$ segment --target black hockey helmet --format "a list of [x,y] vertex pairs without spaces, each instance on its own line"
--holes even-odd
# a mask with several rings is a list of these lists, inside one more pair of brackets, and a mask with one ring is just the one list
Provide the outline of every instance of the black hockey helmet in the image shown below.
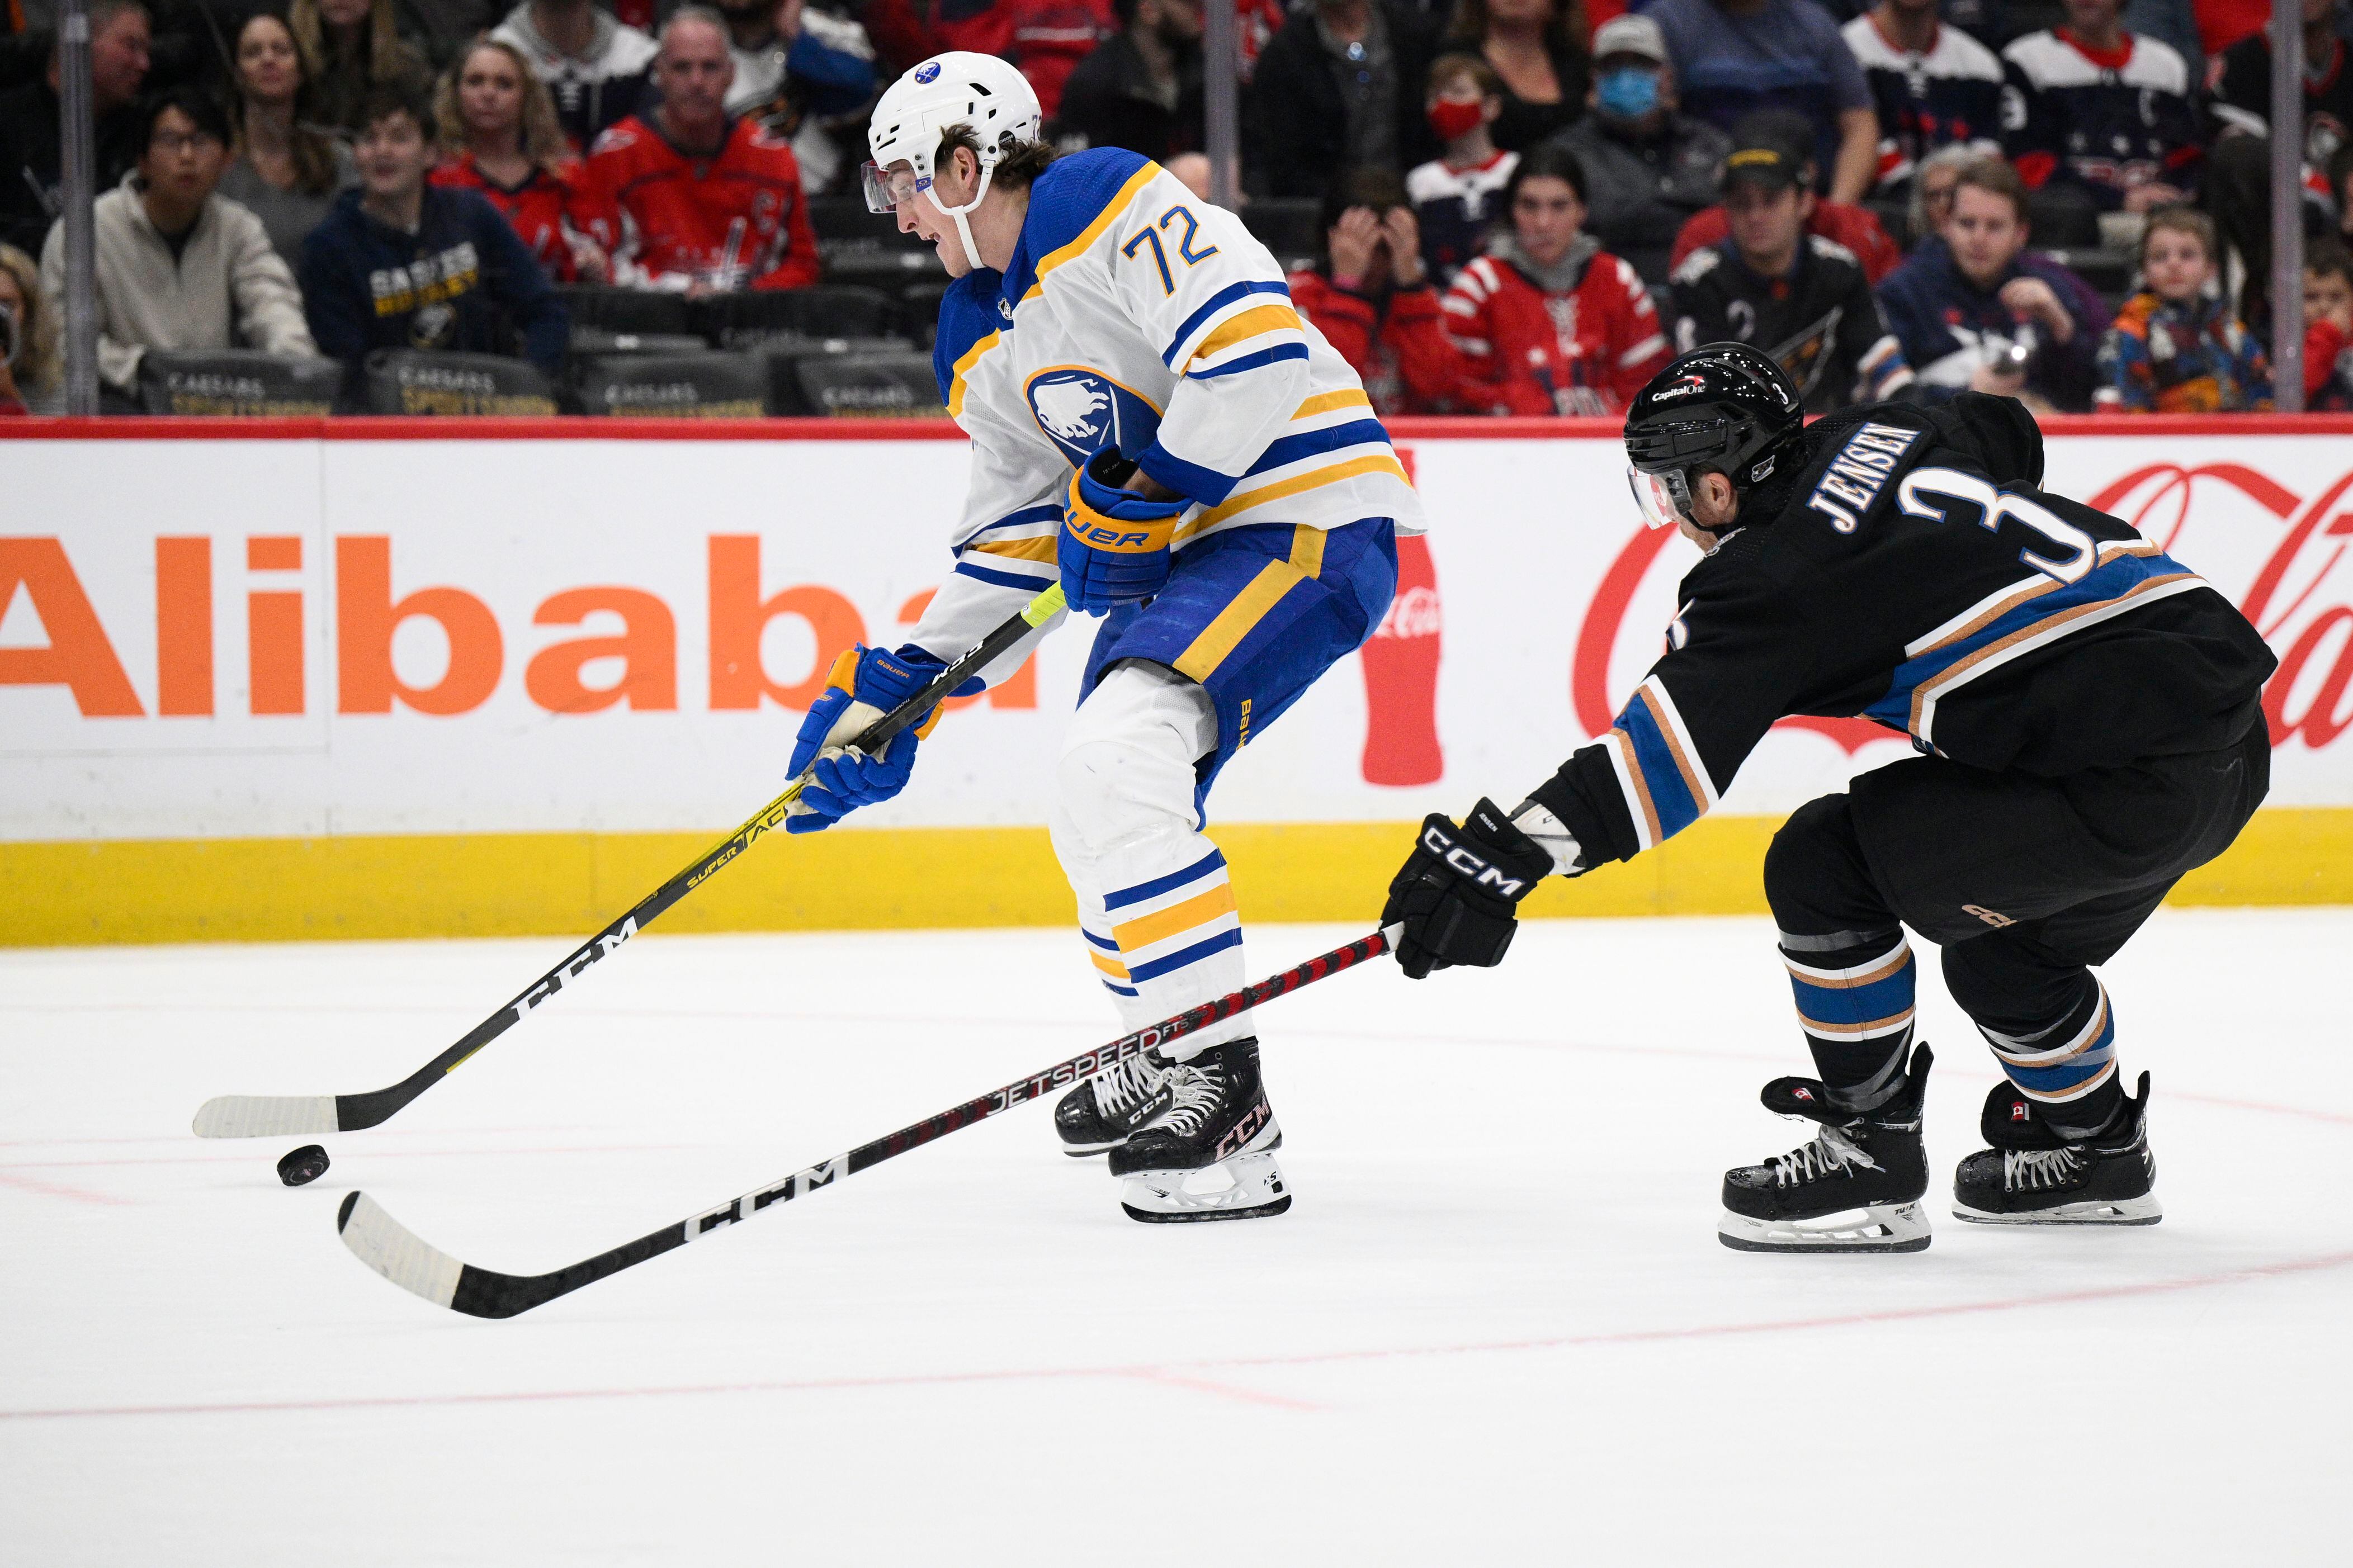
[[1741,490],[1766,479],[1803,427],[1799,390],[1775,359],[1746,344],[1726,342],[1708,344],[1681,355],[1658,373],[1635,397],[1627,415],[1624,437],[1630,463],[1630,482],[1648,526],[1662,528],[1691,514],[1689,474],[1701,470],[1721,471]]

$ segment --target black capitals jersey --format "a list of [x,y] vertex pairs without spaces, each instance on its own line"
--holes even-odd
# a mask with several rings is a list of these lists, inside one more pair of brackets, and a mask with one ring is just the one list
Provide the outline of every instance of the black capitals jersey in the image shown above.
[[1576,835],[1587,867],[1650,848],[1706,812],[1774,722],[1791,714],[1867,718],[1914,738],[1915,748],[1972,767],[2048,776],[2222,747],[2261,721],[2253,701],[2276,663],[2262,638],[2227,599],[2118,519],[2040,489],[2043,447],[2033,420],[2016,401],[1965,393],[1940,408],[1885,404],[1822,419],[1805,432],[1801,455],[1745,499],[1746,521],[1683,578],[1667,648],[1604,737],[1578,752],[1533,795]]
[[1816,413],[1889,397],[1913,379],[1897,341],[1890,332],[1860,262],[1849,249],[1819,236],[1804,235],[1789,273],[1769,279],[1748,268],[1731,242],[1694,251],[1672,276],[1672,297],[1677,352],[1688,352],[1703,343],[1733,341],[1749,343],[1775,359],[1799,386],[1807,411]]

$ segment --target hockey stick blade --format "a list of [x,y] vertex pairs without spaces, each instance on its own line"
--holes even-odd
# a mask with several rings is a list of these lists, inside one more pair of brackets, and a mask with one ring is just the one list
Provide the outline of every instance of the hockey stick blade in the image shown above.
[[[782,826],[813,773],[804,770],[776,799],[543,974],[539,980],[406,1079],[385,1089],[358,1094],[294,1097],[221,1096],[204,1102],[191,1123],[196,1136],[209,1138],[244,1138],[356,1131],[380,1125],[619,947],[769,832]],[[914,694],[868,726],[849,744],[871,752],[918,721],[945,697],[1064,608],[1064,595],[1058,582]]]
[[1071,1087],[1134,1056],[1388,952],[1402,928],[1392,925],[1254,984],[1055,1065],[686,1219],[553,1273],[529,1277],[504,1274],[460,1262],[421,1240],[358,1189],[347,1194],[338,1212],[337,1227],[345,1246],[370,1268],[430,1303],[479,1318],[510,1318],[740,1221],[773,1205],[792,1200],[1046,1094]]

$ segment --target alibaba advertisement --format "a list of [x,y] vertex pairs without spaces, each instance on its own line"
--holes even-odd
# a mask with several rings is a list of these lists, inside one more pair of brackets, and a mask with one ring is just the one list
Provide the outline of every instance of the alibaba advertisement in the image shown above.
[[[794,730],[839,648],[902,640],[951,562],[968,458],[962,441],[928,427],[883,439],[602,438],[481,439],[451,433],[372,439],[363,425],[299,438],[198,437],[195,424],[124,437],[8,440],[9,511],[0,529],[0,838],[17,841],[724,830],[778,792]],[[1401,545],[1399,593],[1379,632],[1223,773],[1211,823],[1373,823],[1520,795],[1608,724],[1659,650],[1694,547],[1641,524],[1609,435],[1485,437],[1468,425],[1399,441],[1424,496],[1430,532]],[[2276,748],[2274,805],[2353,805],[2353,492],[2344,439],[2225,431],[2204,435],[2052,437],[2047,486],[2121,515],[2243,607],[2283,659],[2264,703]],[[1096,623],[1073,617],[1010,682],[957,705],[929,742],[908,792],[852,821],[855,828],[1031,826],[1044,822],[1056,746]],[[1724,796],[1721,814],[1772,816],[1905,752],[1907,741],[1861,721],[1793,720],[1770,735]]]

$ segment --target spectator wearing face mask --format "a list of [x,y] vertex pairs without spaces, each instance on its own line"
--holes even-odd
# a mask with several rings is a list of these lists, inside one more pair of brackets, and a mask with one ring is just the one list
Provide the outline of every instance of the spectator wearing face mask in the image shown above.
[[[0,240],[29,254],[39,255],[53,221],[59,216],[62,159],[58,55],[53,46],[43,77],[0,96]],[[150,66],[150,24],[146,9],[135,0],[94,0],[90,10],[91,84],[96,139],[96,181],[101,192],[119,182],[142,153],[140,118],[135,104]]]
[[1519,155],[1496,147],[1490,131],[1503,106],[1493,68],[1473,55],[1453,54],[1442,57],[1431,66],[1427,110],[1429,123],[1444,148],[1440,157],[1414,167],[1405,181],[1419,234],[1424,265],[1442,288],[1482,249]]
[[1487,252],[1462,269],[1443,301],[1448,330],[1465,357],[1464,399],[1497,414],[1616,416],[1672,355],[1649,291],[1632,268],[1584,233],[1585,173],[1573,153],[1549,143],[1524,154],[1505,194],[1509,227],[1492,238]]
[[1444,43],[1446,49],[1477,55],[1495,71],[1502,107],[1492,131],[1497,145],[1521,152],[1572,123],[1582,112],[1591,69],[1585,46],[1588,28],[1583,0],[1457,0]]
[[1672,247],[1683,225],[1716,202],[1718,173],[1732,149],[1731,139],[1715,126],[1682,112],[1663,37],[1656,24],[1644,16],[1628,15],[1605,23],[1594,37],[1595,76],[1586,116],[1559,138],[1586,170],[1590,199],[1588,226],[1602,246],[1629,262],[1650,285],[1667,282]]
[[1089,147],[1122,147],[1163,163],[1177,153],[1199,150],[1204,145],[1202,37],[1205,22],[1200,0],[1116,0],[1122,30],[1102,42],[1071,70],[1062,87],[1058,139]]
[[[1875,214],[1866,207],[1829,198],[1818,198],[1807,221],[1807,232],[1835,242],[1853,253],[1875,287],[1904,260],[1904,253],[1885,231]],[[1798,159],[1805,188],[1819,191],[1818,171],[1810,152],[1811,143],[1802,117],[1785,111],[1767,110],[1742,121],[1732,137],[1736,147],[1778,145]],[[1671,268],[1679,268],[1696,248],[1721,244],[1730,233],[1725,209],[1719,204],[1694,214],[1677,235],[1670,260]]]
[[1799,163],[1786,150],[1771,145],[1737,149],[1727,160],[1724,186],[1732,235],[1725,244],[1695,251],[1674,274],[1673,297],[1678,352],[1727,340],[1748,343],[1772,357],[1792,379],[1809,413],[1825,413],[1856,403],[1885,401],[1912,380],[1899,345],[1888,331],[1868,281],[1851,251],[1803,230],[1814,195],[1801,185]]
[[[243,347],[306,357],[316,353],[291,274],[252,212],[215,194],[227,158],[229,128],[226,114],[210,95],[185,87],[158,96],[143,105],[145,151],[133,173],[94,204],[100,376],[108,385],[127,393],[136,383],[140,364],[147,351],[199,351]],[[65,283],[64,235],[61,226],[51,234],[42,258],[43,292],[62,300]]]
[[29,256],[13,246],[0,244],[0,416],[62,413],[62,365],[58,345],[56,315],[45,303],[37,265]]
[[1414,213],[1396,175],[1383,169],[1356,170],[1337,182],[1323,204],[1328,251],[1318,267],[1289,276],[1292,300],[1356,371],[1376,412],[1387,416],[1449,412],[1463,377],[1463,359],[1442,326],[1440,304],[1424,268]]
[[1841,33],[1861,65],[1873,96],[1881,137],[1873,196],[1892,200],[1906,195],[1920,162],[1943,146],[1960,145],[1981,155],[1999,153],[2004,76],[2001,61],[1985,45],[1940,19],[1938,0],[1881,0],[1845,25]]

